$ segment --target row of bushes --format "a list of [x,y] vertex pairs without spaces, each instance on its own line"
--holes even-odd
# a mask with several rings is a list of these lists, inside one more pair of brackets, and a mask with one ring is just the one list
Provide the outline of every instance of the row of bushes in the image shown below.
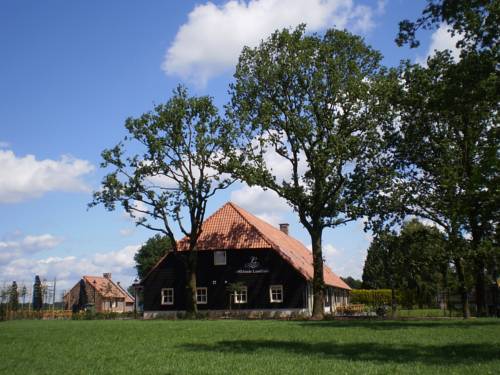
[[[391,305],[392,301],[392,294],[390,289],[375,289],[371,290],[367,289],[352,289],[350,296],[350,302],[353,304],[363,304],[375,307],[387,305]],[[398,299],[398,293],[396,293],[396,299]]]
[[[233,319],[250,320],[264,320],[268,319],[291,320],[307,320],[309,317],[307,313],[295,311],[291,312],[292,313],[281,311],[266,310],[258,311],[250,311],[233,310],[229,311],[199,311],[196,315],[196,319],[203,320]],[[176,320],[189,319],[184,312],[178,312],[174,314],[159,315],[150,319],[159,320]]]
[[95,312],[90,309],[89,310],[77,312],[72,314],[71,317],[72,320],[105,320],[126,319],[131,319],[135,317],[133,312],[120,313],[116,312]]
[[41,310],[37,311],[31,310],[8,310],[4,308],[0,307],[0,320],[12,320],[35,319],[70,319],[72,315],[72,311],[62,310]]

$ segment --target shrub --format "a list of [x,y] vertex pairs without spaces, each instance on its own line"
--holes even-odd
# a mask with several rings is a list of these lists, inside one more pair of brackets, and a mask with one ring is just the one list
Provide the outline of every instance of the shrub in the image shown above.
[[375,307],[387,305],[391,305],[391,300],[392,298],[390,289],[375,289],[371,290],[363,289],[356,290],[352,290],[350,302],[354,304],[363,304]]

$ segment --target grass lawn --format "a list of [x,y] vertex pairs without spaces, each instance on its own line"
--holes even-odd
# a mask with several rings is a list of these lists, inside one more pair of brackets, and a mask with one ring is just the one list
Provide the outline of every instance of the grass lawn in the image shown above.
[[215,321],[13,321],[0,323],[0,374],[237,374],[383,374],[392,373],[431,374],[442,373],[465,374],[500,374],[500,319],[485,319],[466,321],[337,321],[311,322],[219,320]]

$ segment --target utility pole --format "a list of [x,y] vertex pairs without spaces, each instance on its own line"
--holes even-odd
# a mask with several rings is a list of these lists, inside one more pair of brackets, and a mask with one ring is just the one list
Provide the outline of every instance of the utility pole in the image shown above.
[[52,310],[52,315],[54,319],[55,313],[55,306],[56,288],[56,278],[54,278],[53,287]]

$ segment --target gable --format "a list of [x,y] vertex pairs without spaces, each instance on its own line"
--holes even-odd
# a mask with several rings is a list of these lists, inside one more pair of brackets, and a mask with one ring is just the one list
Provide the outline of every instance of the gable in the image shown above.
[[[312,253],[299,241],[290,236],[232,203],[228,202],[203,222],[202,233],[197,244],[197,251],[260,249],[271,249],[275,251],[286,261],[308,280],[312,280],[314,274]],[[326,284],[335,287],[349,290],[351,288],[324,263],[324,280]],[[178,251],[188,251],[188,237],[178,241]],[[145,278],[165,259],[166,254],[152,269]]]

